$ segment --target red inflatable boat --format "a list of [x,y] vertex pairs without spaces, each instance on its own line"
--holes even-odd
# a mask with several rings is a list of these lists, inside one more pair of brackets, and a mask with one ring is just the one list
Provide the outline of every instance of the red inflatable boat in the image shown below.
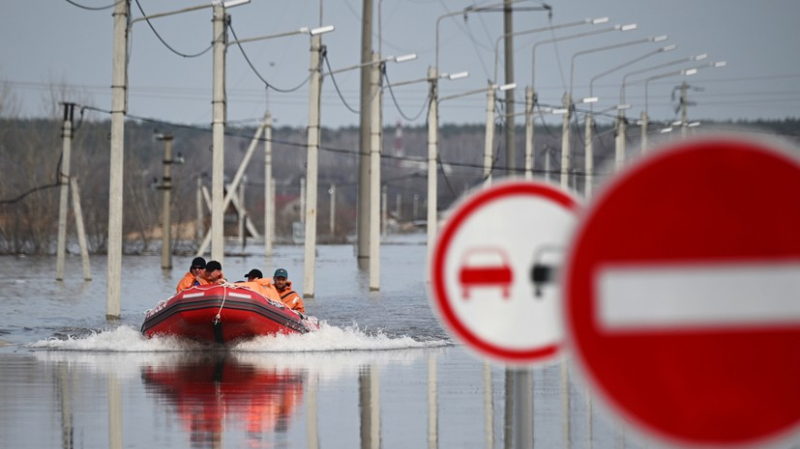
[[318,326],[316,319],[297,313],[281,303],[273,301],[248,288],[228,284],[200,286],[189,288],[160,303],[154,308],[147,311],[141,331],[147,337],[158,335],[178,336],[198,341],[224,343],[266,335],[304,333],[317,330]]

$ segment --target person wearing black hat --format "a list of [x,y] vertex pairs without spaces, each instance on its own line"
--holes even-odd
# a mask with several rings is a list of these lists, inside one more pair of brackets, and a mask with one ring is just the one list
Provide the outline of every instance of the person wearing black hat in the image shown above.
[[247,273],[245,274],[245,278],[250,282],[254,281],[254,280],[263,278],[263,275],[261,271],[257,269],[252,269]]
[[300,295],[293,291],[291,281],[288,281],[288,271],[282,268],[278,268],[273,275],[273,287],[278,294],[282,302],[291,309],[301,313],[305,313],[304,303]]
[[227,282],[222,272],[222,267],[219,261],[212,260],[207,263],[204,269],[203,278],[201,281],[201,285],[210,284],[223,284]]
[[280,302],[280,298],[273,287],[270,279],[264,279],[261,271],[257,269],[253,269],[244,275],[247,281],[236,282],[237,285],[244,286],[259,293],[268,298],[274,301]]
[[200,257],[197,257],[193,259],[188,271],[181,280],[177,286],[176,293],[178,293],[190,287],[203,284],[202,278],[203,272],[206,266],[206,262],[204,258]]

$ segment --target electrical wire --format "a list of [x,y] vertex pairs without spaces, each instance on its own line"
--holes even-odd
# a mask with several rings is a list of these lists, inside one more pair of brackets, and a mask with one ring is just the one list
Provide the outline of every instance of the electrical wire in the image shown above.
[[282,89],[275,86],[269,83],[258,71],[253,64],[239,41],[232,24],[228,24],[229,28],[230,28],[235,40],[237,45],[249,66],[259,79],[264,83],[267,88],[271,88],[276,91],[282,93],[290,93],[298,90],[306,84],[310,79],[311,73],[298,85],[292,88],[288,89]]
[[106,10],[113,8],[123,1],[127,0],[120,0],[110,5],[98,7],[92,7],[83,5],[78,3],[71,0],[64,0],[68,3],[85,10],[96,11]]
[[213,48],[213,44],[201,51],[197,53],[193,54],[186,54],[178,51],[168,44],[161,36],[156,30],[151,21],[147,18],[146,14],[140,4],[139,0],[135,0],[136,4],[142,15],[155,35],[164,46],[177,55],[186,58],[193,58],[198,57],[203,55]]
[[402,110],[396,98],[386,71],[383,71],[383,75],[387,86],[396,109],[401,116],[406,120],[410,122],[413,122],[419,119],[426,108],[429,104],[430,100],[430,91],[418,113],[414,117],[410,117],[405,114]]
[[329,75],[334,85],[336,91],[345,107],[350,111],[355,114],[360,114],[360,112],[349,105],[342,94],[337,82],[336,82],[335,78],[332,73],[333,72],[331,68],[329,60],[327,56],[328,55],[324,55],[324,60],[328,69]]

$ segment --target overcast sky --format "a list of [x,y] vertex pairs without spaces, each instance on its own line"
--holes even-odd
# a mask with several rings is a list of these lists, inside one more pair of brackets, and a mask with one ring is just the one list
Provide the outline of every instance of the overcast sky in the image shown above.
[[[518,36],[514,41],[515,97],[523,103],[525,87],[531,85],[535,60],[535,85],[541,105],[558,105],[572,78],[574,98],[587,97],[590,79],[673,43],[676,50],[655,54],[595,80],[592,93],[599,98],[595,112],[619,104],[623,75],[708,52],[708,60],[675,65],[628,77],[624,98],[631,106],[628,116],[638,116],[645,106],[645,83],[636,81],[716,61],[726,61],[726,68],[707,68],[690,77],[670,76],[647,83],[648,114],[658,121],[676,118],[672,90],[684,80],[690,84],[690,120],[800,117],[800,0],[550,0],[552,16],[540,11],[516,11],[514,18],[514,32],[608,16],[609,24],[580,26]],[[50,115],[51,97],[105,109],[111,109],[112,9],[86,10],[63,0],[5,0],[0,18],[0,83],[4,83],[25,116]],[[194,58],[179,56],[199,53],[209,47],[212,37],[211,8],[151,21],[152,26],[175,53],[162,43],[144,20],[133,24],[129,70],[129,115],[204,126],[211,123],[212,52]],[[229,9],[233,30],[240,39],[282,33],[304,27],[334,25],[336,30],[323,36],[332,70],[359,64],[362,0],[307,0],[254,0],[249,4]],[[387,75],[391,83],[423,78],[435,62],[436,18],[487,1],[443,0],[375,0],[374,48],[385,56],[417,53],[416,61],[387,64]],[[495,72],[495,42],[503,33],[502,13],[494,12],[446,18],[440,24],[439,72],[470,71],[467,79],[441,82],[440,97],[485,88]],[[228,122],[253,123],[263,117],[268,105],[279,125],[306,126],[308,118],[308,84],[290,93],[269,92],[248,64],[237,46],[227,48]],[[241,45],[260,75],[279,89],[292,89],[307,79],[309,63],[309,36],[297,35]],[[322,94],[322,126],[357,125],[359,101],[359,70],[352,70],[324,78]],[[399,110],[386,90],[384,120],[389,125],[400,119],[408,125],[425,125],[426,82],[394,88]],[[440,123],[482,123],[485,119],[485,95],[478,94],[441,102]],[[202,4],[202,0],[131,0],[132,18],[142,17],[140,6],[148,15]],[[534,43],[633,22],[639,27],[631,32],[614,31],[537,46],[532,58]],[[633,44],[581,55],[573,60],[575,53],[667,34],[666,42]],[[71,0],[88,8],[110,6],[114,0]],[[502,43],[498,76],[504,82]],[[92,118],[107,119],[108,115],[94,112]],[[521,2],[518,6],[537,6],[537,2]],[[334,79],[344,99],[337,94]]]

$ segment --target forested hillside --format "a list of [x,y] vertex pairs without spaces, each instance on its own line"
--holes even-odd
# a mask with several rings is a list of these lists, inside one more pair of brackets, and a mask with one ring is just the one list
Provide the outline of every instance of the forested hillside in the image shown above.
[[[129,120],[125,129],[124,184],[124,216],[125,252],[153,251],[160,242],[153,231],[160,228],[163,192],[159,189],[163,168],[164,143],[155,137],[166,132],[173,136],[173,157],[182,156],[185,163],[172,165],[172,220],[179,228],[175,251],[193,251],[199,185],[210,189],[211,157],[211,129]],[[4,119],[0,121],[0,235],[0,254],[45,254],[54,252],[58,217],[58,174],[62,158],[62,120]],[[323,129],[319,158],[318,231],[321,241],[339,241],[355,233],[358,175],[358,129]],[[383,129],[382,182],[386,187],[387,207],[393,222],[406,223],[425,218],[428,140],[425,125],[404,128],[399,140],[394,125]],[[103,253],[106,249],[108,213],[110,121],[76,121],[70,161],[70,175],[78,180],[91,253]],[[439,131],[438,210],[444,210],[466,190],[482,181],[486,128],[482,125],[442,125]],[[305,175],[306,129],[282,127],[273,130],[272,147],[277,209],[277,239],[289,239],[292,223],[299,220],[301,180]],[[256,148],[246,171],[245,202],[249,216],[259,229],[263,229],[264,216],[265,140],[252,141],[256,127],[228,127],[225,142],[225,174],[231,180],[251,144]],[[545,175],[547,166],[554,181],[560,172],[561,127],[540,125],[535,128],[534,170],[539,177]],[[515,173],[521,174],[524,166],[525,132],[523,126],[516,126],[516,164],[507,164],[503,129],[497,128],[492,157],[495,177],[505,176],[509,165],[515,165]],[[705,129],[712,127],[743,129],[797,140],[800,121],[789,119],[780,121],[704,124]],[[614,158],[614,129],[611,123],[594,128],[594,163],[600,184],[608,174],[605,165]],[[572,133],[571,185],[579,192],[584,189],[584,124],[575,123]],[[628,157],[636,155],[641,132],[635,123],[629,123],[627,135]],[[330,186],[336,186],[336,231],[329,236]],[[654,127],[649,130],[651,145],[661,138],[676,137],[678,132],[662,134]],[[236,235],[236,218],[226,216],[227,235]],[[74,222],[71,217],[68,225],[74,241]],[[205,222],[210,220],[205,208]]]

